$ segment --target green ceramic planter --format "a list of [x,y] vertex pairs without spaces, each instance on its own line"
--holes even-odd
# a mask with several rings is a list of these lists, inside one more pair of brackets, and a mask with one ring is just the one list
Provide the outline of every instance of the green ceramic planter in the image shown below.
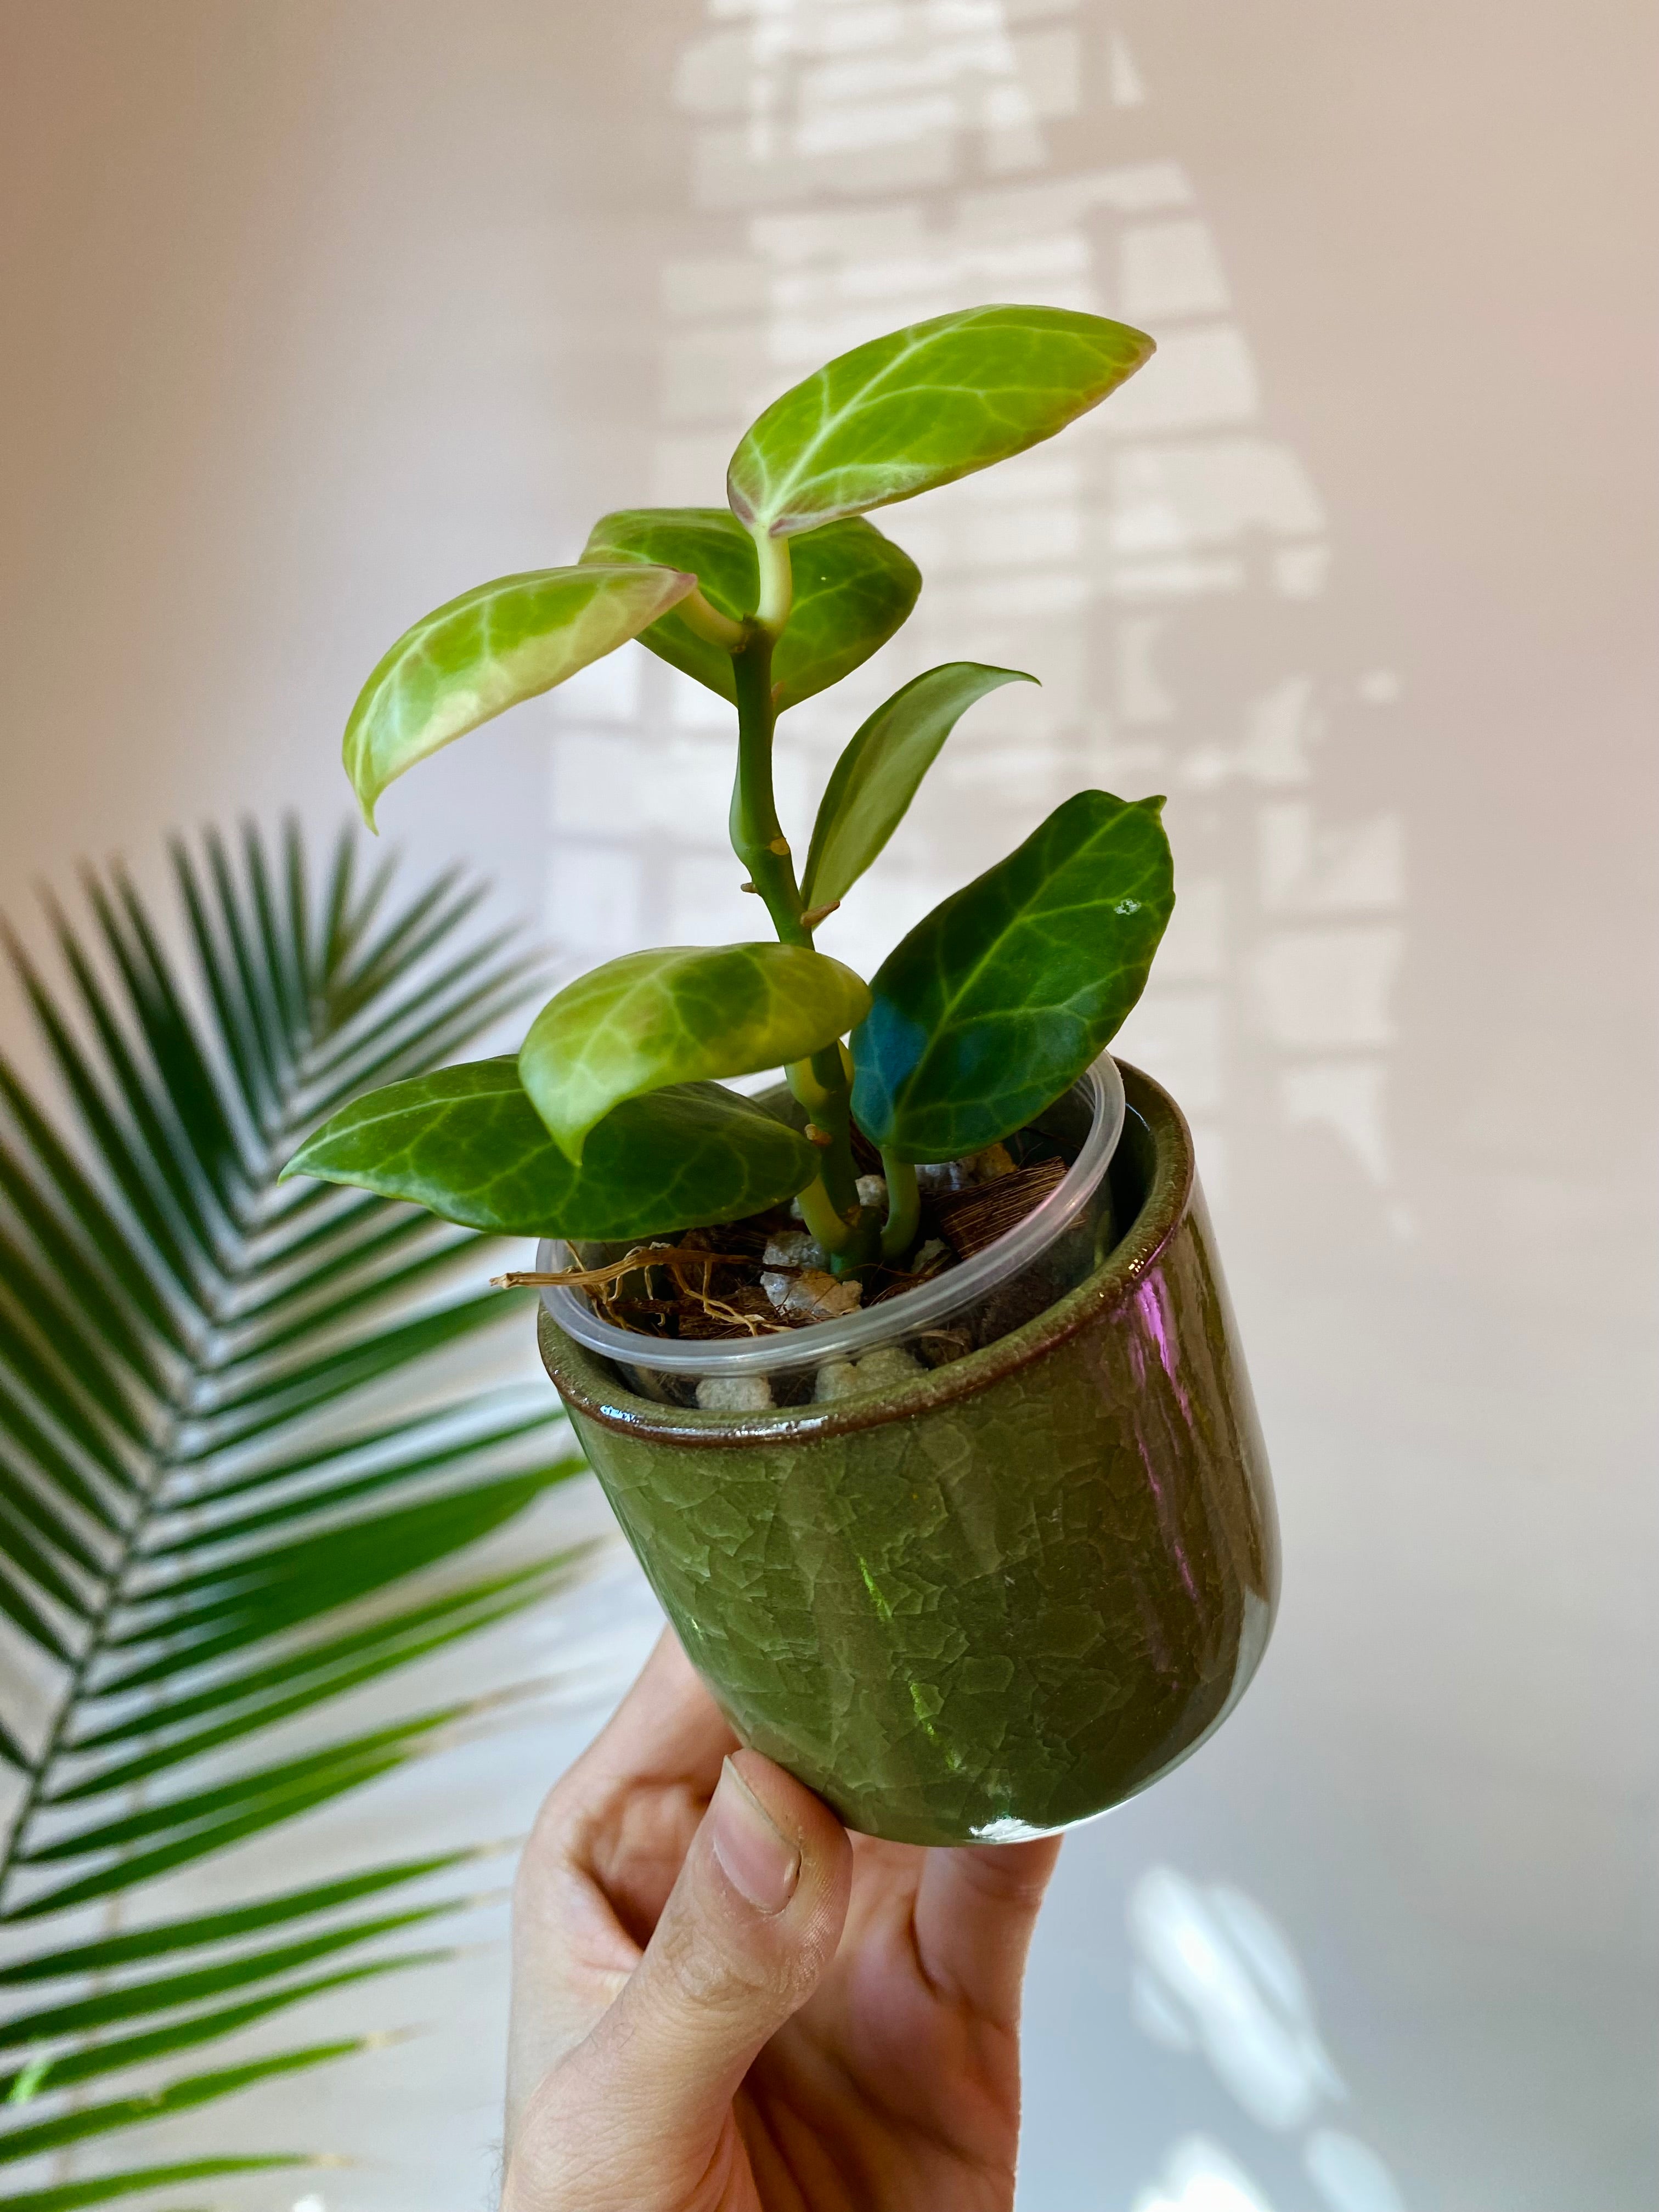
[[1251,1678],[1267,1643],[1278,1592],[1277,1536],[1268,1469],[1182,1115],[1159,1085],[1126,1066],[1128,1118],[1110,1170],[1115,1219],[1129,1227],[1091,1277],[1031,1322],[968,1357],[884,1391],[737,1416],[663,1405],[635,1395],[542,1313],[543,1357],[622,1525],[686,1650],[741,1739],[789,1768],[857,1831],[921,1844],[1000,1841],[1062,1828],[1116,1805],[1170,1771],[1221,1723]]

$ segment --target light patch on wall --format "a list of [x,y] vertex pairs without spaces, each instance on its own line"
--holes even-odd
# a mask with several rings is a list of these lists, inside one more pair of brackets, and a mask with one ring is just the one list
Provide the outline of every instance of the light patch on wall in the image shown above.
[[1257,1006],[1267,1035],[1278,1044],[1298,1049],[1376,1047],[1392,1042],[1395,1032],[1389,1000],[1403,951],[1403,931],[1391,927],[1273,933],[1264,942],[1253,963]]
[[1121,236],[1119,252],[1120,313],[1131,322],[1150,327],[1166,318],[1222,313],[1231,304],[1209,225],[1194,217],[1182,221],[1127,227]]
[[1377,1060],[1334,1059],[1314,1061],[1284,1069],[1279,1081],[1285,1118],[1289,1126],[1323,1127],[1335,1135],[1373,1181],[1381,1185],[1389,1181],[1389,1165],[1384,1115],[1385,1069]]
[[1244,2170],[1228,2153],[1205,2136],[1194,2135],[1182,2138],[1170,2152],[1159,2178],[1136,2194],[1130,2212],[1274,2212],[1270,2201]]

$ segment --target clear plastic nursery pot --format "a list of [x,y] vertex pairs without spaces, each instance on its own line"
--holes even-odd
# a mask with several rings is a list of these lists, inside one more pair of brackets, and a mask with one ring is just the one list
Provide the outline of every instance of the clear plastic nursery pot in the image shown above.
[[[1161,1778],[1218,1726],[1250,1680],[1267,1644],[1278,1592],[1277,1534],[1268,1469],[1183,1116],[1168,1094],[1139,1071],[1103,1061],[1050,1112],[1073,1158],[1065,1180],[1018,1229],[947,1276],[853,1316],[749,1343],[660,1344],[608,1328],[567,1290],[547,1292],[540,1318],[542,1355],[621,1523],[688,1653],[742,1740],[783,1764],[861,1832],[921,1844],[1006,1841],[1060,1829],[1103,1812]],[[677,1401],[709,1376],[750,1377],[754,1409],[732,1413]],[[652,1366],[617,1358],[646,1342]]]

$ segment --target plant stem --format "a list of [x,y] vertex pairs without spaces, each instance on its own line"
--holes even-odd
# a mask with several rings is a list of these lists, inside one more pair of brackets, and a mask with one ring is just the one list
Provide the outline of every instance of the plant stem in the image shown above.
[[832,1203],[821,1177],[799,1194],[797,1201],[805,1229],[832,1257],[845,1250],[853,1235],[851,1225]]
[[902,1257],[915,1237],[920,1218],[920,1194],[915,1164],[896,1159],[884,1151],[882,1155],[883,1168],[888,1188],[887,1217],[881,1235],[882,1257],[893,1261]]
[[759,572],[759,598],[755,620],[773,639],[780,635],[787,621],[793,599],[793,575],[788,537],[775,537],[767,532],[753,532]]
[[[738,765],[731,806],[730,832],[732,847],[764,902],[781,942],[811,947],[812,928],[803,918],[803,903],[789,847],[777,817],[773,781],[773,747],[775,718],[771,673],[774,637],[757,623],[751,623],[743,647],[732,656],[739,721]],[[791,1088],[830,1142],[821,1153],[821,1183],[828,1206],[842,1227],[833,1242],[814,1231],[832,1254],[837,1272],[866,1263],[874,1255],[872,1239],[854,1223],[858,1204],[851,1137],[850,1085],[847,1063],[837,1042],[787,1069]]]
[[773,639],[766,631],[750,625],[744,647],[732,655],[739,723],[738,765],[730,812],[730,837],[735,854],[749,870],[750,881],[765,902],[780,940],[789,945],[811,945],[811,935],[802,921],[803,903],[788,844],[777,817],[773,784],[772,754],[775,716],[771,676]]

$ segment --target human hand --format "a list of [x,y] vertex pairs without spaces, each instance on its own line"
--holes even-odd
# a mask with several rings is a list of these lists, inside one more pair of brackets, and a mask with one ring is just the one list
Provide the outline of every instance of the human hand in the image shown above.
[[733,1736],[671,1634],[665,1636],[613,1720],[547,1799],[525,1854],[515,1892],[504,2212],[1007,2212],[1012,2203],[1018,2123],[1018,2022],[1025,1955],[1059,1840],[934,1850],[848,1836],[817,1797]]

